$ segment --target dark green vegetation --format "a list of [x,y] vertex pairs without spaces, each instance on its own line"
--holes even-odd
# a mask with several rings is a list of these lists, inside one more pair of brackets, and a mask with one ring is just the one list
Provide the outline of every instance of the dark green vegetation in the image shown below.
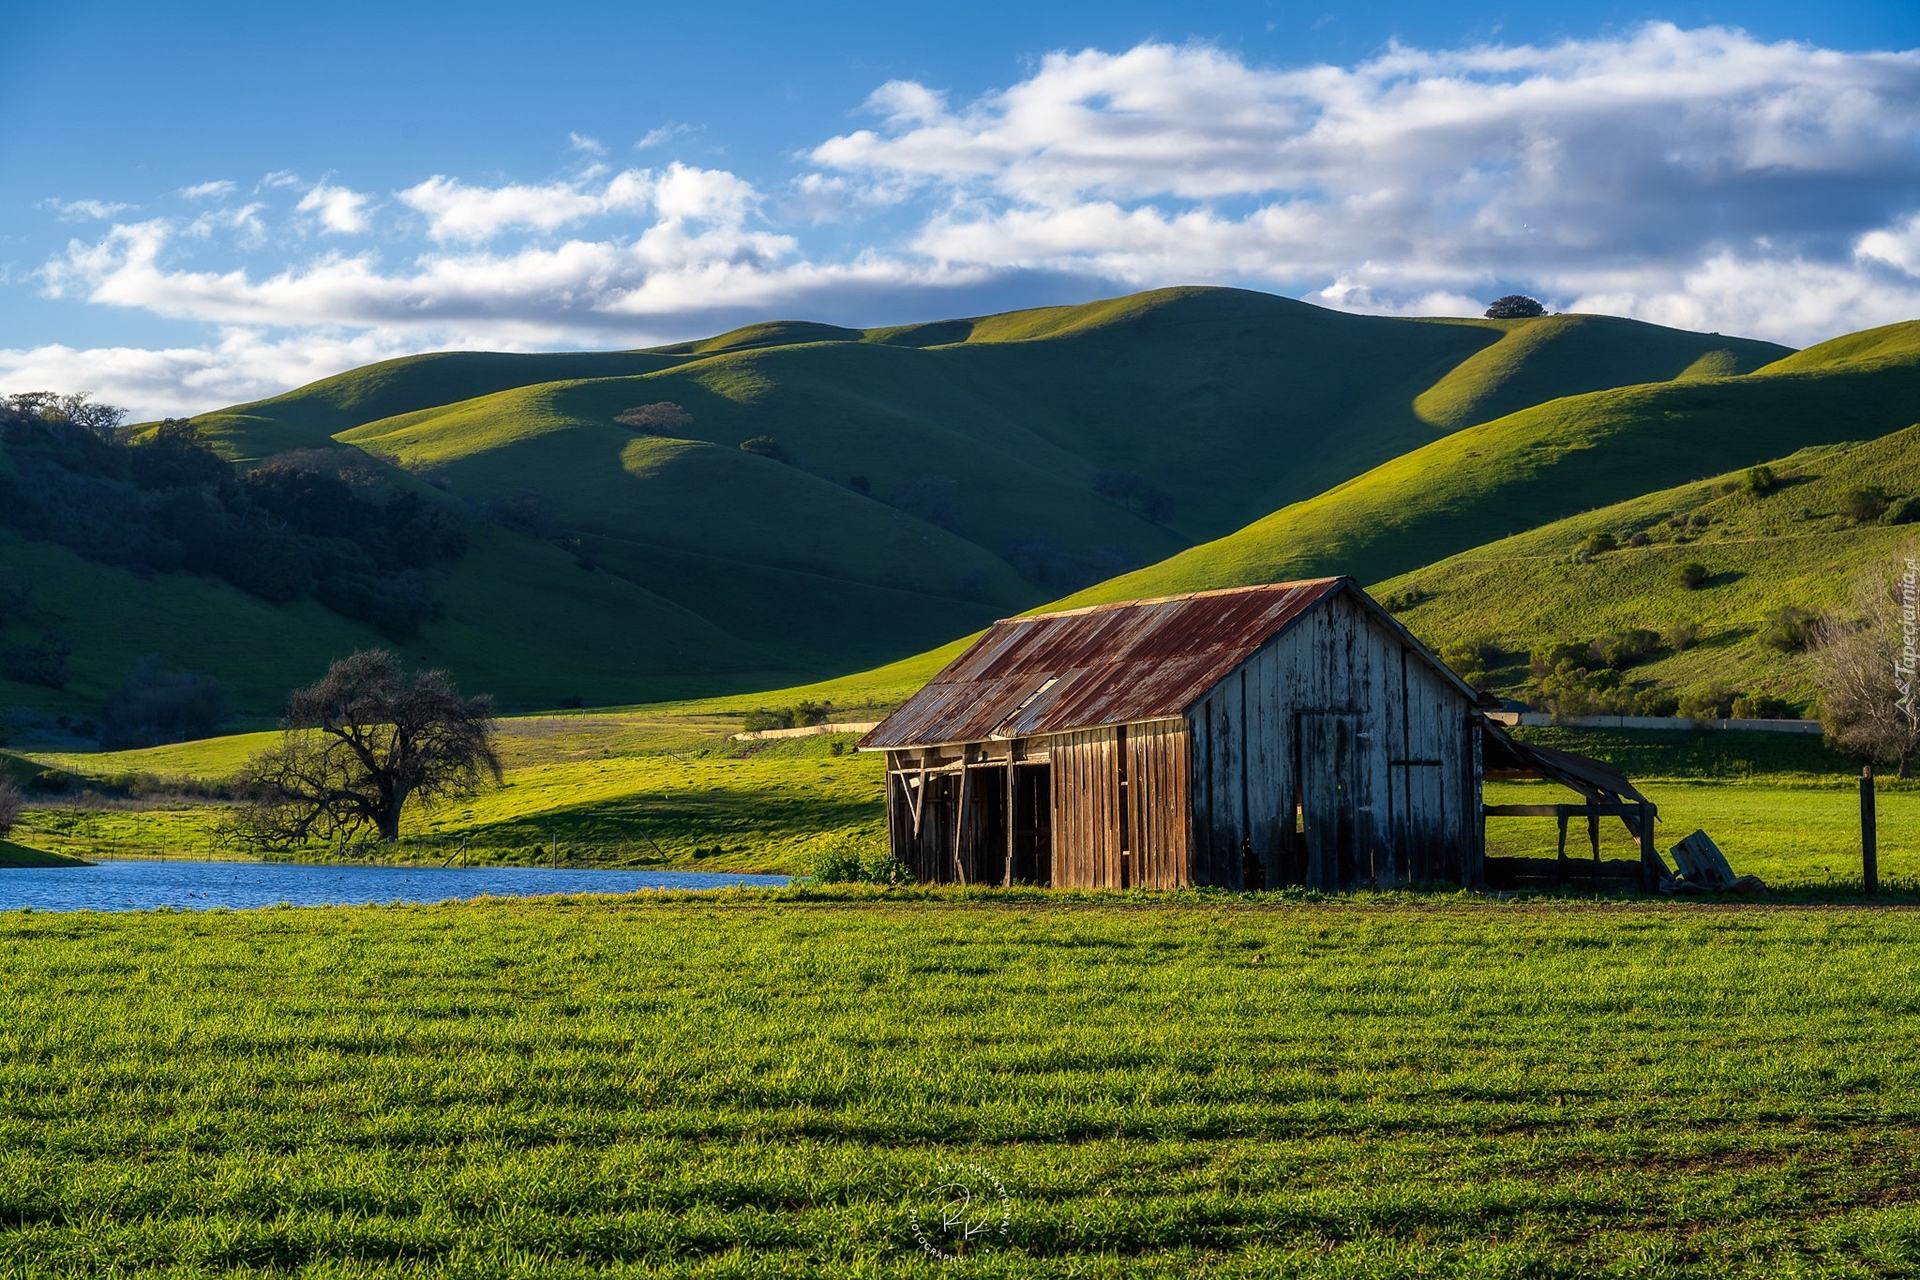
[[[57,544],[96,564],[128,570],[139,576],[186,573],[212,576],[266,603],[288,603],[311,595],[332,611],[396,638],[410,637],[435,610],[422,571],[463,555],[469,538],[456,513],[413,492],[397,492],[371,466],[355,466],[353,455],[337,450],[297,452],[248,470],[231,466],[184,421],[169,421],[134,442],[91,430],[62,416],[45,417],[0,401],[0,520],[30,540]],[[59,689],[65,684],[64,662],[49,658],[46,638],[32,650],[8,650],[8,673],[13,679]],[[21,615],[32,601],[32,581],[16,569],[7,579],[6,613]]]
[[75,866],[87,865],[84,860],[67,855],[36,849],[7,840],[0,840],[0,868],[21,868]]
[[[428,610],[402,648],[411,663],[448,666],[463,687],[495,691],[507,708],[631,702],[785,686],[899,658],[1075,588],[1229,532],[1471,424],[1553,397],[1645,382],[1744,372],[1788,354],[1778,347],[1593,316],[1501,321],[1415,321],[1339,314],[1263,294],[1190,288],[1072,307],[866,332],[803,324],[771,324],[654,352],[537,356],[450,354],[387,362],[194,421],[194,427],[246,468],[294,456],[457,518],[470,540],[464,555],[412,571]],[[153,575],[84,560],[52,541],[6,540],[0,558],[33,583],[30,602],[2,639],[21,646],[58,632],[70,642],[64,690],[8,683],[0,699],[80,737],[143,654],[218,677],[241,719],[266,715],[332,657],[379,642],[374,611],[346,617],[312,597],[274,605],[213,575]]]
[[108,917],[12,914],[1,921],[0,1268],[10,1273],[464,1275],[953,1275],[915,1245],[905,1207],[943,1165],[980,1165],[1001,1181],[1012,1205],[1007,1240],[963,1268],[969,1274],[1063,1276],[1740,1276],[1909,1274],[1920,1262],[1919,918],[1908,912],[1378,905],[1374,907],[812,901],[794,894],[661,903],[615,901]]

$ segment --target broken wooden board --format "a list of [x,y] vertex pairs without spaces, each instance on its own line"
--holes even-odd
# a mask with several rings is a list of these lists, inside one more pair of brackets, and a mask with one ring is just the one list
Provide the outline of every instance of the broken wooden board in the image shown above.
[[1717,890],[1731,889],[1740,879],[1732,869],[1723,854],[1703,830],[1697,830],[1669,850],[1681,878],[1689,883]]

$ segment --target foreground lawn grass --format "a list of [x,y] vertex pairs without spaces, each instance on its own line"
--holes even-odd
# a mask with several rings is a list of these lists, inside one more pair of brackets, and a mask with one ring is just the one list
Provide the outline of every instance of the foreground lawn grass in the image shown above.
[[[969,901],[855,902],[731,895],[696,901],[585,900],[403,908],[120,916],[13,914],[0,920],[7,1021],[0,1028],[0,1271],[361,1275],[1488,1275],[1893,1275],[1920,1266],[1920,915],[1904,911],[1291,905],[1265,909],[1134,900],[1080,907]],[[1011,1197],[1011,1231],[999,1248],[950,1269],[919,1252],[903,1206],[939,1166],[984,1166]]]

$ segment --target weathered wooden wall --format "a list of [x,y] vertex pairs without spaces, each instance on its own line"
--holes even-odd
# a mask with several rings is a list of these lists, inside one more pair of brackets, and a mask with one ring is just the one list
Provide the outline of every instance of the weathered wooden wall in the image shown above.
[[1191,883],[1188,870],[1189,822],[1187,795],[1191,771],[1188,730],[1182,721],[1162,721],[1055,736],[1045,740],[1052,763],[1053,814],[1052,818],[1053,884],[1058,887],[1177,887]]
[[[1469,727],[1470,702],[1388,628],[1345,595],[1331,599],[1255,654],[1192,710],[1193,878],[1196,883],[1245,888],[1247,852],[1257,861],[1267,887],[1294,882],[1329,888],[1442,879],[1473,884],[1480,878],[1478,774]],[[1338,787],[1354,811],[1353,849],[1344,863],[1332,857],[1333,833],[1295,828],[1304,783],[1309,801]]]

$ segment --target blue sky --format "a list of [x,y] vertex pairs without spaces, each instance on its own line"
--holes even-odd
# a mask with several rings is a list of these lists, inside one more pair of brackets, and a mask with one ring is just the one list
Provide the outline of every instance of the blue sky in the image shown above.
[[0,390],[91,390],[147,413],[191,411],[275,391],[368,360],[425,348],[625,346],[671,340],[773,315],[886,324],[1195,282],[1255,287],[1348,309],[1406,314],[1468,312],[1515,288],[1554,304],[1797,343],[1920,314],[1920,54],[1920,6],[1887,4],[1602,6],[1186,4],[323,6],[70,4],[0,17]]

